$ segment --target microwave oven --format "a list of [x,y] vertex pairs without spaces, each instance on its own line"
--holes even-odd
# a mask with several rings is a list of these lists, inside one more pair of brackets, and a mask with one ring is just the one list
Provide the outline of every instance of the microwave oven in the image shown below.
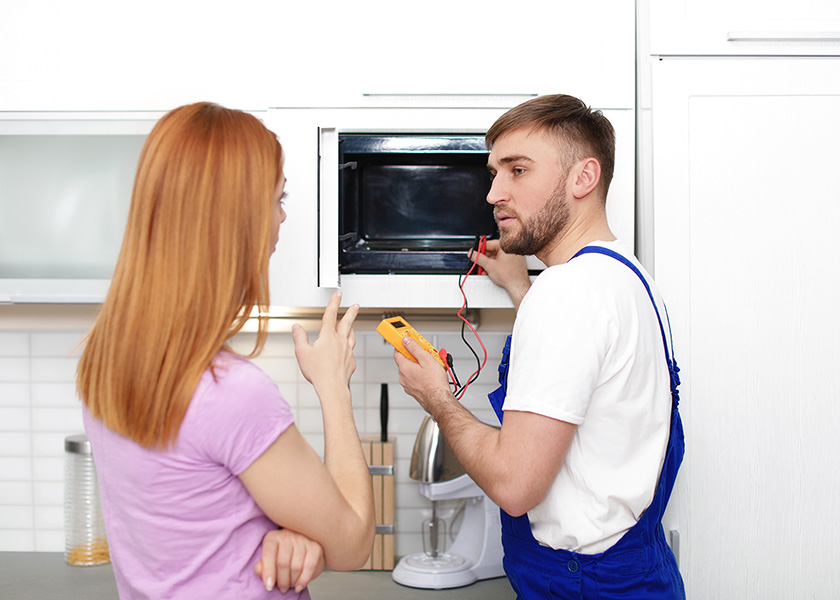
[[480,236],[498,237],[492,206],[486,201],[492,180],[487,169],[488,152],[482,135],[462,134],[395,134],[341,133],[338,140],[339,271],[346,274],[413,273],[433,274],[462,272],[470,263],[466,254]]

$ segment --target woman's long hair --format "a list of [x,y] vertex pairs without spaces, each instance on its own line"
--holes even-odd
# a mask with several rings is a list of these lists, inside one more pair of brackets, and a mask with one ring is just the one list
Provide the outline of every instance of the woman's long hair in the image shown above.
[[[182,106],[166,114],[152,130],[141,153],[125,235],[110,289],[94,326],[87,337],[78,370],[77,393],[93,416],[102,420],[106,426],[146,447],[167,447],[174,442],[199,379],[228,339],[243,327],[255,305],[263,313],[269,304],[268,273],[272,201],[282,170],[282,150],[275,136],[253,115],[208,103]],[[253,356],[261,350],[267,334],[267,321],[261,317]]]

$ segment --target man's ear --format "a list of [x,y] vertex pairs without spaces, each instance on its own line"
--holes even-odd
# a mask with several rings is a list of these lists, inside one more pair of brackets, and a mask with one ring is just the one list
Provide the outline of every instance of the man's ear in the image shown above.
[[601,166],[598,160],[592,157],[581,160],[573,166],[571,173],[571,190],[574,198],[579,199],[584,198],[597,188],[600,181],[601,171]]

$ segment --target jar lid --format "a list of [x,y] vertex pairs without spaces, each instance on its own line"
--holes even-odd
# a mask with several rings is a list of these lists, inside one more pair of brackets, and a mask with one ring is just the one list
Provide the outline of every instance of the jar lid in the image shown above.
[[90,443],[86,435],[82,434],[65,437],[65,451],[74,454],[91,455],[92,451]]

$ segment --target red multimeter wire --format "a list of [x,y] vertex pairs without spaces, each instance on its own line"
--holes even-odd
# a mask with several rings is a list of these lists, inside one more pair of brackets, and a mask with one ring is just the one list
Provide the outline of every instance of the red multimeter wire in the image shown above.
[[[476,369],[461,387],[455,375],[451,355],[446,353],[445,361],[448,366],[447,370],[452,378],[455,386],[456,391],[454,392],[456,399],[461,400],[470,384],[475,381],[487,362],[487,351],[478,333],[472,325],[464,315],[464,312],[467,308],[468,304],[464,286],[468,278],[477,267],[477,274],[482,274],[483,270],[473,261],[468,271],[459,278],[459,286],[463,299],[463,303],[461,308],[457,314],[462,321],[462,338],[467,346],[475,357],[478,365]],[[483,352],[483,360],[479,360],[478,356],[475,351],[466,340],[464,333],[465,324],[472,331],[479,343]],[[478,253],[484,253],[486,246],[486,236],[480,236],[478,243]]]
[[[477,250],[478,254],[484,254],[486,250],[486,243],[487,239],[486,236],[481,236],[478,241]],[[477,267],[476,275],[481,275],[486,274],[484,270],[481,266],[477,266],[477,263],[475,263]]]
[[[432,354],[445,369],[456,399],[461,400],[470,384],[476,380],[487,361],[487,350],[476,330],[464,315],[468,305],[464,284],[477,267],[479,274],[484,272],[474,261],[470,261],[469,269],[459,276],[459,286],[463,299],[463,304],[457,315],[462,320],[461,331],[461,337],[465,344],[476,359],[477,367],[464,384],[460,383],[455,372],[453,357],[444,348],[436,349],[400,316],[384,318],[377,328],[377,332],[381,334],[386,341],[390,343],[400,352],[408,358],[416,361],[407,350],[402,347],[402,339],[406,336],[413,338],[427,351]],[[469,327],[481,346],[483,353],[483,361],[465,338],[465,326]],[[481,236],[476,246],[478,252],[484,253],[486,249],[486,236]]]

